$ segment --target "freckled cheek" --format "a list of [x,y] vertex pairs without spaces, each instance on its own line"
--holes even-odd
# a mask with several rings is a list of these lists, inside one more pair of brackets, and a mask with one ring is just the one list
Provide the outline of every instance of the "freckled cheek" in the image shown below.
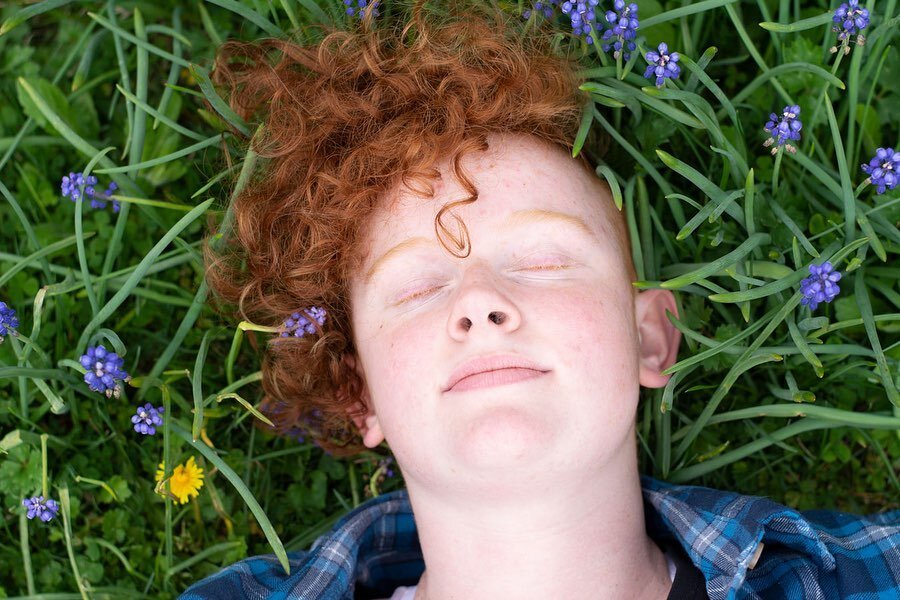
[[[581,370],[620,374],[627,372],[631,368],[627,353],[631,351],[631,342],[623,307],[618,306],[610,299],[605,300],[585,295],[570,295],[558,298],[554,305],[559,325],[566,351],[566,355],[572,363],[568,366]],[[594,370],[597,365],[602,366],[602,371]]]

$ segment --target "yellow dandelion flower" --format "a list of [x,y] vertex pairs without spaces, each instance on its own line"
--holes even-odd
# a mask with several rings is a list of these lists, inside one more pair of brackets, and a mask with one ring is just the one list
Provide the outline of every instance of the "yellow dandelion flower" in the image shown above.
[[[198,497],[200,488],[203,486],[203,469],[198,467],[192,455],[183,465],[177,465],[172,475],[168,481],[170,491],[178,500],[182,504],[186,503],[192,497]],[[163,463],[160,463],[159,468],[156,473],[156,482],[159,483],[164,478]]]

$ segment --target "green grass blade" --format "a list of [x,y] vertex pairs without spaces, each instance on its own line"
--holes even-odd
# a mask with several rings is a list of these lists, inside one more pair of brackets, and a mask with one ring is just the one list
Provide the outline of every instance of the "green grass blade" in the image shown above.
[[271,36],[276,37],[283,37],[284,33],[280,28],[254,10],[234,0],[206,0],[206,2],[219,6],[235,13],[258,27]]
[[221,136],[217,134],[202,141],[163,156],[138,163],[130,164],[126,166],[110,167],[96,170],[97,173],[106,174],[128,172],[137,169],[142,169],[167,163],[188,155],[192,153],[217,144],[221,140]]
[[759,23],[760,27],[769,31],[773,31],[777,33],[791,33],[816,28],[832,22],[833,12],[827,12],[820,15],[800,20],[789,24],[785,24],[770,22],[763,22]]
[[824,99],[827,114],[831,129],[835,152],[839,170],[843,204],[845,220],[844,225],[845,243],[851,241],[854,236],[856,221],[856,204],[843,146],[842,135],[829,97],[826,92]]
[[36,16],[69,4],[73,0],[46,0],[21,9],[4,21],[0,27],[0,36],[2,36],[19,25]]
[[582,111],[581,121],[574,140],[572,154],[573,158],[578,156],[589,132],[593,119],[592,111],[593,109],[593,100],[588,100],[585,104]]
[[623,201],[621,189],[619,185],[618,179],[612,169],[608,165],[600,164],[595,171],[598,176],[602,176],[608,182],[614,202],[618,210],[621,211],[623,207]]
[[[187,128],[170,119],[159,110],[151,106],[126,90],[120,85],[116,83],[116,89],[121,93],[133,104],[138,108],[143,110],[155,118],[153,129],[156,129],[156,123],[161,122],[177,132],[189,138],[199,141],[206,140],[206,137]],[[171,88],[165,88],[164,95],[167,92],[171,93]]]
[[666,22],[690,15],[720,7],[737,2],[739,0],[704,0],[700,2],[693,2],[681,7],[663,12],[648,18],[641,21],[641,29],[645,30],[657,24]]
[[745,241],[734,250],[719,258],[702,266],[687,274],[663,282],[659,285],[665,289],[678,289],[710,276],[744,258],[757,246],[768,243],[771,239],[770,235],[765,233],[756,233]]
[[196,442],[200,435],[200,431],[203,419],[202,373],[206,358],[210,339],[211,330],[207,330],[203,337],[196,357],[192,374],[192,389],[194,405],[194,414],[192,426],[192,440]]
[[[78,236],[74,235],[48,245],[33,253],[25,257],[19,261],[0,275],[0,286],[4,285],[15,275],[40,259],[49,255],[77,244]],[[87,239],[94,236],[95,232],[86,232],[83,237]]]
[[106,304],[84,329],[75,348],[76,353],[80,354],[86,346],[86,342],[92,331],[112,315],[119,306],[125,301],[153,263],[174,238],[205,212],[213,202],[213,199],[209,199],[196,207],[177,222],[156,244],[139,263],[123,286]]
[[205,97],[220,116],[227,122],[245,136],[250,136],[248,124],[236,113],[230,107],[217,93],[209,77],[209,72],[199,65],[191,64],[190,69],[192,74],[197,81],[199,86]]
[[900,397],[891,373],[877,332],[871,303],[865,281],[865,268],[861,267],[856,273],[855,290],[855,297],[872,350],[875,355],[878,371],[888,398],[893,405],[900,407]]
[[223,476],[232,484],[247,506],[255,517],[286,574],[290,576],[290,567],[287,555],[283,544],[267,516],[252,493],[234,470],[215,452],[204,443],[193,441],[189,432],[172,422],[171,430],[201,454],[220,471]]
[[95,13],[88,12],[87,15],[109,31],[122,38],[149,52],[185,68],[190,68],[189,62],[175,55],[145,41],[138,38],[129,32],[119,27],[103,17]]

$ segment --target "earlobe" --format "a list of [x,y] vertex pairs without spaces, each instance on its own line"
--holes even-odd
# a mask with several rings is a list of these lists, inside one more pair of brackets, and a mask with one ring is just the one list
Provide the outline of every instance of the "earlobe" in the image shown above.
[[653,388],[664,387],[671,376],[660,373],[673,364],[677,357],[681,337],[681,333],[671,322],[666,314],[667,311],[677,317],[678,313],[673,293],[669,290],[653,289],[640,292],[635,299],[635,317],[638,330],[640,370],[640,385]]

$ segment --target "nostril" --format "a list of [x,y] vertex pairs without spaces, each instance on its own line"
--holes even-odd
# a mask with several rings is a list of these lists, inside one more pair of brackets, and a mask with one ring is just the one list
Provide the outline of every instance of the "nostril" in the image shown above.
[[463,328],[467,331],[471,328],[472,324],[472,322],[469,318],[465,317],[467,318],[463,318],[462,322]]
[[498,311],[494,311],[489,314],[489,318],[493,323],[498,324],[502,324],[505,320],[507,316],[503,313]]

